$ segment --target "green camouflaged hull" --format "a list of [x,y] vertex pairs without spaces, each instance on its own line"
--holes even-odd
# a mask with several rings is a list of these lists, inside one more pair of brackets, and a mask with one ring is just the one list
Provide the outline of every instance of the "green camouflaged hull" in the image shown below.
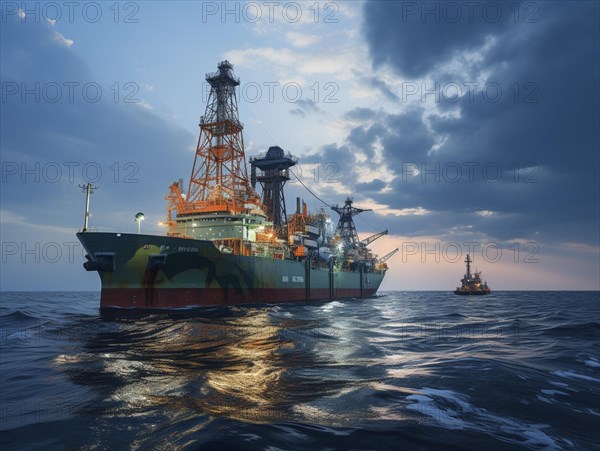
[[354,271],[339,271],[331,264],[312,262],[223,254],[209,241],[159,236],[116,233],[84,232],[76,234],[88,253],[88,261],[83,265],[87,270],[98,271],[102,284],[101,307],[160,308],[296,301],[313,301],[330,299],[373,296],[377,291],[386,272],[370,272],[361,268]]

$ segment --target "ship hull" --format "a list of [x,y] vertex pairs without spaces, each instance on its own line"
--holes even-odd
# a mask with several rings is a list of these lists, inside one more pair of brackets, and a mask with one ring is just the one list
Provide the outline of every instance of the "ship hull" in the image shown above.
[[284,260],[249,256],[238,256],[220,253],[211,241],[197,240],[163,236],[90,232],[76,234],[88,254],[88,260],[84,265],[88,271],[98,271],[101,281],[101,307],[139,308],[144,309],[176,308],[304,301],[309,302],[333,299],[369,297],[375,295],[386,272],[336,271],[331,267],[311,267],[307,261]]
[[464,295],[468,296],[475,295],[486,295],[491,293],[490,291],[480,290],[456,290],[455,289],[454,294],[459,295]]

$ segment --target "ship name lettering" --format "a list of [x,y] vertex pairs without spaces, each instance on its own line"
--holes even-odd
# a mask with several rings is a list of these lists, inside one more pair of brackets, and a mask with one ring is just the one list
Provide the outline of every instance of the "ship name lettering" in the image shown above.
[[181,246],[176,249],[180,252],[198,252],[198,248],[189,246]]

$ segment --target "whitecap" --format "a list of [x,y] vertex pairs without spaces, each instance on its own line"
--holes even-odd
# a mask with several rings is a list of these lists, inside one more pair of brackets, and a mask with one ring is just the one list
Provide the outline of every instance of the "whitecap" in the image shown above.
[[557,395],[561,395],[568,396],[568,394],[559,390],[545,389],[541,389],[541,392],[544,394],[551,396]]
[[[436,405],[433,399],[424,395],[414,394],[406,397],[406,399],[417,402],[408,405],[405,407],[409,410],[415,411],[432,419],[441,424],[440,425],[449,429],[464,429],[467,424],[462,420],[457,417],[457,412],[452,409],[445,409]],[[421,390],[425,391],[426,389]]]
[[584,362],[586,366],[597,368],[600,368],[600,362],[593,358],[591,358],[585,361]]
[[[498,416],[485,409],[474,406],[468,402],[469,397],[452,391],[427,388],[423,388],[419,390],[422,394],[413,394],[406,397],[407,400],[416,402],[407,406],[406,408],[420,413],[433,419],[443,427],[450,429],[466,429],[486,432],[499,439],[514,444],[535,447],[543,446],[549,448],[557,449],[560,447],[551,436],[541,430],[550,426],[542,424],[527,424],[515,419]],[[446,402],[442,405],[436,405],[435,398],[443,398]],[[550,399],[538,395],[538,399],[545,402],[552,403]],[[514,436],[521,436],[520,440]]]
[[344,305],[343,303],[336,301],[331,301],[333,302],[329,302],[323,306],[321,308],[322,311],[330,311],[337,307],[340,307]]
[[600,379],[595,378],[590,376],[580,374],[570,371],[555,371],[551,373],[553,374],[560,377],[561,377],[573,379],[580,379],[588,381],[596,382],[600,382]]
[[530,429],[523,432],[523,436],[527,437],[526,445],[537,446],[553,447],[557,447],[557,444],[548,435],[544,433],[541,429],[549,426],[545,425],[533,425],[533,429]]
[[16,332],[6,337],[7,340],[24,340],[28,339],[32,337],[32,333],[31,330],[26,330],[22,331]]

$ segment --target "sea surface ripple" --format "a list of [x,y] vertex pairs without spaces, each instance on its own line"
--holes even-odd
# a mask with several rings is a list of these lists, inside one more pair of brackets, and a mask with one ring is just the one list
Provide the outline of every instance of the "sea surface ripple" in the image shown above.
[[99,294],[84,292],[2,292],[0,307],[0,446],[3,450],[50,449],[386,449],[600,449],[600,292],[500,292],[484,297],[461,297],[442,292],[385,292],[372,299],[223,308],[207,308],[145,313],[122,310],[99,312]]

